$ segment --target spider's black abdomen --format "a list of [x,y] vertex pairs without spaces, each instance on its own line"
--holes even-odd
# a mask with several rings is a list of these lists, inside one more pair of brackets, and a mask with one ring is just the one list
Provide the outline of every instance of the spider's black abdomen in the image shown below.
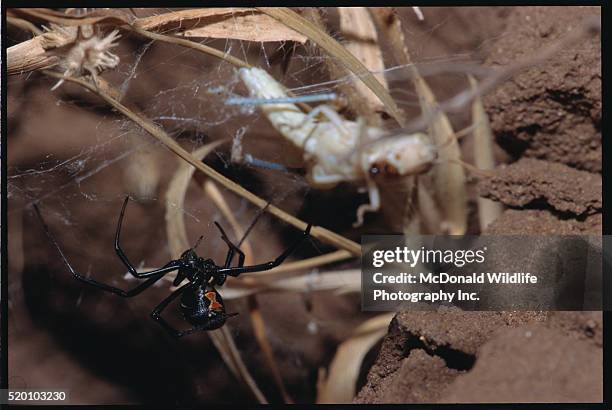
[[195,326],[205,326],[207,330],[211,330],[219,328],[225,323],[227,317],[222,299],[219,293],[210,285],[205,288],[200,287],[193,291],[189,292],[184,292],[181,296],[180,310],[183,316],[188,322]]

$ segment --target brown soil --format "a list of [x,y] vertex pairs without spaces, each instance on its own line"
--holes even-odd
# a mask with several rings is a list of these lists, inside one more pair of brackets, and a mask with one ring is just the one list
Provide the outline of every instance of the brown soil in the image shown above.
[[[572,47],[546,63],[522,73],[500,87],[485,99],[492,126],[501,144],[516,156],[523,156],[539,158],[594,172],[601,172],[602,161],[601,138],[601,47],[599,38],[593,38]],[[506,22],[512,33],[501,36],[492,48],[486,63],[492,66],[501,65],[526,57],[543,46],[559,39],[569,31],[579,26],[585,17],[601,13],[598,7],[521,7],[513,9]]]
[[508,329],[501,331],[480,349],[478,359],[474,367],[467,373],[456,378],[440,396],[439,402],[457,403],[462,402],[495,402],[504,403],[529,402],[601,402],[603,398],[603,385],[601,377],[603,370],[603,351],[585,342],[565,337],[561,333],[539,326],[529,325],[513,329]]
[[601,212],[602,206],[602,180],[600,175],[574,169],[562,164],[528,158],[523,158],[511,165],[498,167],[494,176],[483,180],[480,185],[481,191],[481,196],[498,201],[509,207],[516,207],[547,206],[558,212],[571,213],[577,216]]
[[429,355],[425,350],[416,348],[410,351],[406,358],[401,359],[400,366],[393,378],[385,382],[386,388],[381,394],[380,399],[380,403],[419,403],[435,401],[437,393],[455,379],[462,372],[448,367],[443,359],[439,357]]
[[541,210],[507,209],[492,223],[486,229],[486,234],[497,235],[515,235],[522,234],[526,235],[545,234],[556,234],[560,235],[579,234],[601,234],[602,220],[602,214],[600,213],[589,216],[585,218],[562,218],[547,210]]
[[[355,399],[354,403],[482,402],[601,402],[603,398],[602,312],[471,312],[442,308],[437,312],[403,312],[396,315],[384,340],[377,360],[370,370],[365,384]],[[505,83],[484,99],[497,141],[513,164],[499,166],[492,176],[481,180],[478,186],[479,194],[510,207],[485,230],[486,234],[602,234],[601,131],[601,55],[599,39],[593,39],[567,50],[541,66],[528,70]],[[504,23],[507,31],[496,40],[486,61],[490,65],[506,64],[521,58],[558,39],[569,30],[578,26],[584,17],[600,13],[600,9],[591,7],[511,7]]]
[[600,402],[602,398],[602,312],[467,312],[454,308],[440,308],[439,312],[404,312],[396,316],[382,345],[378,359],[371,369],[366,384],[355,399],[355,403],[475,402]]

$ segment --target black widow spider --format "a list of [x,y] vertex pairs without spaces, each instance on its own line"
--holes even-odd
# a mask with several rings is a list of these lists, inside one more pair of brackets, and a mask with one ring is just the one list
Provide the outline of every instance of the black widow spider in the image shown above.
[[[57,241],[50,231],[41,214],[38,205],[33,205],[48,237],[57,249],[67,267],[75,278],[99,289],[110,292],[122,297],[133,297],[144,291],[171,271],[179,270],[173,284],[178,287],[186,278],[188,282],[173,292],[153,309],[150,316],[171,335],[177,338],[199,331],[205,331],[217,329],[223,326],[227,318],[237,315],[237,313],[227,314],[222,298],[214,287],[223,285],[228,275],[236,277],[242,273],[265,271],[280,265],[298,246],[310,234],[311,224],[309,224],[301,236],[279,256],[274,261],[250,266],[244,266],[245,254],[229,240],[225,232],[217,222],[214,223],[220,231],[222,239],[229,247],[224,266],[217,266],[212,259],[204,259],[196,254],[195,249],[203,237],[200,237],[195,246],[185,251],[179,259],[171,261],[159,269],[147,272],[137,272],[123,251],[119,243],[121,228],[126,207],[129,200],[129,195],[124,201],[119,218],[115,238],[115,252],[134,277],[147,280],[132,289],[126,291],[86,277],[74,270],[61,249]],[[162,311],[180,295],[180,309],[184,319],[195,327],[187,330],[179,331],[168,324],[161,316]],[[239,256],[238,265],[232,268],[231,264],[236,252]]]

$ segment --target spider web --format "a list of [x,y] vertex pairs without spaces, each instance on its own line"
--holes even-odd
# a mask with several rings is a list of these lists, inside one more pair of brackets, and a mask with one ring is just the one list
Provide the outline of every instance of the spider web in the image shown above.
[[[163,220],[158,220],[165,205],[165,193],[180,160],[131,121],[112,111],[96,97],[67,82],[53,92],[48,90],[54,82],[43,76],[28,75],[9,79],[9,126],[14,136],[9,142],[8,195],[10,203],[9,216],[27,212],[31,203],[38,202],[58,235],[77,238],[65,245],[80,267],[90,249],[110,240],[118,207],[125,195],[130,195],[147,211],[135,221],[145,226],[136,229],[125,227],[132,232],[142,229],[142,234],[151,236],[150,249],[161,248],[161,253],[151,250],[134,258],[135,265],[157,266],[167,262],[168,254]],[[129,37],[123,38],[117,52],[121,62],[117,69],[100,75],[119,90],[122,102],[157,124],[189,151],[219,139],[229,140],[206,157],[206,162],[246,188],[294,215],[298,214],[311,189],[299,169],[303,166],[301,152],[282,138],[253,105],[225,105],[228,98],[249,95],[238,77],[236,69],[227,63],[175,45],[146,41]],[[340,94],[342,84],[353,81],[350,75],[331,82],[326,64],[328,57],[308,46],[297,47],[286,72],[280,69],[275,57],[284,44],[215,40],[200,41],[267,69],[297,96],[334,92]],[[197,178],[190,183],[182,213],[191,233],[211,229],[213,220],[223,218],[218,209],[202,204],[202,193]],[[406,67],[391,67],[384,71],[396,102],[409,112],[418,113],[418,98],[410,86],[410,78]],[[442,72],[467,59],[470,53],[441,53],[420,57],[422,44],[414,52],[425,75]],[[246,225],[256,216],[255,208],[244,200],[229,194],[232,213]],[[258,230],[271,229],[274,219],[267,217],[258,222]],[[432,36],[438,27],[416,36],[416,45]],[[216,241],[210,250],[219,253],[225,250],[221,241]],[[92,240],[91,234],[101,223],[105,228]],[[114,261],[111,265],[124,272],[122,265]],[[89,247],[78,248],[75,243],[89,243]],[[342,36],[332,30],[331,35],[342,41]],[[243,160],[247,156],[256,160],[255,164]],[[109,258],[100,256],[97,260],[101,264]],[[38,127],[29,126],[31,122],[40,123]],[[355,209],[347,212],[353,217]]]
[[[274,202],[275,195],[288,196],[285,185],[306,187],[305,181],[288,170],[285,152],[274,149],[274,145],[283,144],[282,138],[261,118],[255,106],[229,106],[224,103],[229,97],[245,95],[245,91],[236,74],[236,70],[228,64],[173,45],[141,42],[134,50],[122,49],[119,53],[121,65],[109,75],[109,81],[119,89],[126,102],[136,102],[145,117],[155,122],[180,142],[186,142],[194,149],[217,138],[242,139],[247,152],[249,143],[259,145],[259,129],[265,129],[266,140],[271,146],[261,159],[266,163],[278,165],[275,176],[266,180],[271,192],[270,200]],[[145,200],[159,201],[162,193],[156,188],[156,172],[149,165],[146,172],[132,171],[140,165],[165,150],[131,121],[105,111],[104,105],[92,97],[87,98],[90,106],[82,107],[77,90],[73,87],[63,86],[58,93],[49,93],[55,106],[75,108],[74,116],[93,108],[99,112],[99,122],[90,129],[82,129],[91,136],[84,140],[78,151],[69,156],[31,150],[30,155],[38,154],[40,160],[25,164],[9,161],[8,184],[8,197],[29,205],[34,201],[56,198],[60,203],[77,198],[90,201],[109,201],[128,193]],[[311,81],[327,75],[324,62],[328,57],[321,55],[308,55],[308,49],[301,48],[292,58],[293,69],[284,76],[285,84],[297,95],[338,92],[341,83],[351,81],[350,77],[334,81]],[[203,41],[217,47],[221,45],[228,54],[246,57],[252,62],[258,59],[263,67],[267,66],[278,45],[233,41],[218,41]],[[126,173],[135,172],[137,176],[126,176],[126,180],[141,179],[132,183],[140,187],[131,187],[113,195],[103,194],[92,184],[86,182],[108,168],[126,167]],[[419,106],[417,96],[406,87],[407,71],[400,66],[386,70],[398,103],[406,108]],[[456,54],[429,58],[428,63],[436,67],[462,58],[466,55]],[[11,80],[11,82],[27,82],[29,87],[46,88],[48,80],[43,77],[34,78],[28,77]],[[226,147],[215,150],[214,155],[227,167],[232,166],[231,154]],[[15,95],[9,104],[28,105],[27,96]],[[262,166],[241,163],[240,166],[262,173]],[[9,122],[14,118],[20,123],[27,113],[9,114]],[[298,168],[300,160],[294,155],[288,168]],[[155,84],[147,83],[153,78],[160,80]],[[57,139],[57,146],[64,142]]]

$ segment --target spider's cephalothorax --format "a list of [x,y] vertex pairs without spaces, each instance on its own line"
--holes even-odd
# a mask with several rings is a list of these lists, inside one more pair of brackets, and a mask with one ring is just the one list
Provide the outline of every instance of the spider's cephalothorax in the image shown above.
[[[157,322],[169,333],[177,338],[197,331],[217,329],[224,325],[225,321],[237,313],[227,314],[222,297],[214,287],[223,285],[228,275],[236,277],[243,273],[269,270],[281,264],[310,233],[311,225],[309,224],[301,236],[275,260],[256,265],[244,266],[245,254],[231,242],[219,224],[215,223],[221,233],[222,239],[229,248],[225,262],[222,266],[216,265],[212,259],[204,259],[196,254],[195,249],[202,238],[200,238],[194,247],[185,251],[179,259],[171,261],[159,269],[147,272],[137,272],[119,245],[119,241],[123,218],[129,197],[126,197],[121,210],[115,237],[115,252],[135,278],[146,280],[134,288],[126,291],[83,276],[72,267],[43,219],[38,207],[34,205],[35,210],[49,238],[55,246],[67,267],[75,278],[99,289],[107,291],[123,297],[131,297],[140,293],[152,285],[169,272],[178,271],[173,285],[178,286],[186,280],[188,281],[166,298],[152,311],[151,316]],[[161,312],[180,295],[180,309],[184,319],[192,325],[191,329],[180,331],[176,330],[162,318]],[[231,266],[236,252],[238,256],[238,265]]]

